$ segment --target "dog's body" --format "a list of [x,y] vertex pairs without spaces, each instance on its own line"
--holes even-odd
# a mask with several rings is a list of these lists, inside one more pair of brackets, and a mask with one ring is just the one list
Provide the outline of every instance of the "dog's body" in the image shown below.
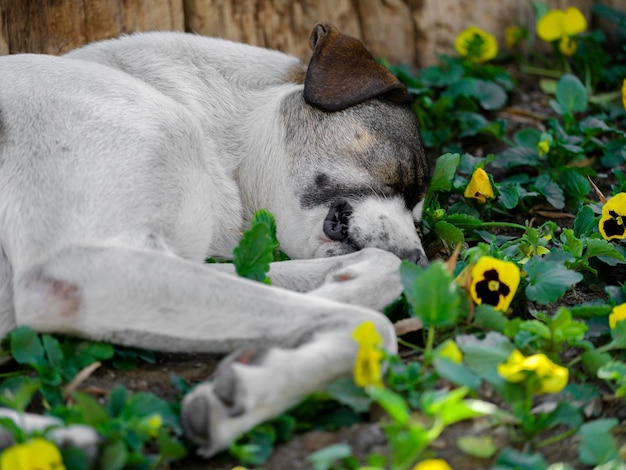
[[[312,36],[313,56],[308,71],[297,59],[275,51],[179,33],[147,33],[94,44],[60,57],[21,55],[0,58],[0,335],[19,325],[29,325],[41,332],[64,333],[140,347],[169,351],[235,352],[222,363],[212,382],[198,387],[183,402],[182,422],[188,435],[207,456],[225,447],[232,438],[351,369],[357,349],[349,334],[362,320],[374,321],[391,352],[395,347],[393,328],[378,310],[401,293],[396,271],[401,257],[423,262],[423,251],[413,223],[419,220],[428,171],[413,113],[403,102],[406,93],[398,81],[361,52],[360,45],[326,25],[317,25]],[[235,277],[231,265],[201,265],[206,256],[228,259],[255,210],[267,208],[275,215],[280,246],[293,260],[271,265],[272,287]]]

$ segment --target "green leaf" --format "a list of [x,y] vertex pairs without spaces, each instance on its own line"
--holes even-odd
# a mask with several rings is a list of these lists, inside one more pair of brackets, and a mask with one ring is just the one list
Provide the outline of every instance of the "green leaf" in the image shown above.
[[595,213],[594,215],[593,210],[590,206],[586,205],[585,206],[581,206],[576,215],[573,226],[574,235],[579,238],[585,235],[589,235],[591,232],[593,227],[595,227]]
[[88,470],[91,468],[89,459],[83,450],[76,447],[62,447],[58,450],[60,450],[64,466],[68,470]]
[[127,396],[127,390],[123,385],[119,385],[109,393],[107,407],[108,412],[112,417],[116,417],[120,415],[123,411],[126,404]]
[[268,422],[257,426],[236,441],[231,443],[229,447],[229,452],[239,460],[243,464],[259,465],[265,462],[271,454],[276,437],[274,429]]
[[157,443],[161,460],[166,461],[172,461],[181,459],[187,455],[187,449],[177,439],[173,438],[165,428],[161,428],[158,430]]
[[451,249],[457,246],[461,246],[465,243],[465,238],[463,232],[458,228],[450,223],[442,220],[437,222],[434,226],[434,230],[438,237]]
[[389,415],[394,422],[404,425],[408,424],[411,412],[402,396],[388,389],[373,386],[369,386],[365,389],[369,396],[383,408]]
[[596,376],[599,369],[613,359],[610,354],[593,349],[585,352],[581,355],[581,359],[584,366],[591,376]]
[[566,113],[581,112],[586,110],[588,102],[588,97],[586,88],[578,78],[571,74],[564,74],[559,80],[557,84],[556,93],[557,102]]
[[417,297],[419,294],[415,292],[415,288],[416,280],[420,277],[424,270],[425,269],[419,266],[414,263],[406,261],[402,261],[400,268],[400,276],[404,291],[407,299]]
[[533,186],[539,193],[541,193],[552,206],[557,209],[563,209],[565,206],[565,198],[562,190],[557,183],[552,180],[548,174],[542,174],[537,178],[535,180]]
[[507,95],[504,89],[499,84],[484,80],[476,80],[474,95],[478,99],[481,106],[486,110],[497,110],[502,108],[507,102]]
[[274,251],[276,246],[272,240],[270,229],[265,223],[252,226],[252,227],[244,233],[238,245],[234,250],[234,257],[233,261],[238,275],[243,277],[261,282],[265,281],[267,272],[269,272],[270,264],[274,259]]
[[77,407],[80,412],[85,424],[96,427],[108,420],[109,418],[107,413],[103,406],[99,404],[97,400],[88,394],[80,392],[75,392],[73,395]]
[[611,333],[612,341],[606,346],[612,349],[626,349],[626,321],[619,321],[614,328],[611,329]]
[[486,459],[491,457],[499,450],[499,446],[494,443],[491,436],[468,436],[462,436],[457,439],[457,445],[461,451],[474,457]]
[[460,155],[457,153],[454,154],[450,153],[439,156],[436,162],[436,166],[431,181],[429,189],[429,193],[434,193],[438,191],[450,191],[455,173],[460,161]]
[[480,114],[471,112],[457,112],[456,117],[459,125],[460,131],[457,138],[462,138],[474,136],[482,130],[489,126],[489,121],[485,117]]
[[346,444],[341,443],[328,446],[314,452],[307,456],[307,461],[311,463],[313,470],[327,470],[334,468],[334,464],[339,461],[350,456],[352,453],[351,447]]
[[482,226],[481,220],[471,215],[462,213],[458,213],[456,214],[449,214],[445,220],[449,223],[457,227],[464,228],[478,228]]
[[543,339],[549,339],[551,336],[550,329],[543,323],[537,320],[528,320],[522,322],[520,326],[520,330],[525,331]]
[[518,205],[522,189],[520,183],[504,183],[506,184],[497,185],[498,193],[498,200],[504,207],[508,209],[512,209]]
[[561,167],[559,170],[558,182],[560,187],[569,195],[578,201],[582,201],[591,190],[591,186],[586,177],[582,175],[576,170],[565,167]]
[[458,364],[444,358],[435,358],[434,365],[437,372],[441,377],[458,386],[463,386],[475,391],[480,387],[481,381],[480,377],[479,377],[467,367],[462,364]]
[[42,337],[42,341],[45,352],[49,363],[52,368],[60,372],[63,368],[64,364],[64,355],[61,347],[59,341],[55,338],[45,333]]
[[464,73],[464,67],[457,61],[447,61],[441,66],[432,66],[421,69],[418,78],[424,85],[432,87],[443,87],[448,86],[460,80]]
[[581,426],[577,434],[581,438],[578,451],[580,460],[587,465],[601,465],[619,457],[617,445],[615,438],[611,435],[610,430],[618,425],[618,419],[601,419],[586,423]]
[[34,395],[41,387],[41,383],[39,379],[21,376],[19,377],[12,377],[3,381],[0,387],[0,404],[12,409],[22,412],[26,410]]
[[124,468],[128,456],[128,452],[124,443],[122,440],[118,440],[105,446],[101,452],[99,459],[99,468],[110,470],[120,470]]
[[511,448],[504,448],[497,457],[495,470],[502,470],[506,469],[517,470],[546,470],[548,466],[543,456],[537,453],[537,454],[521,452]]
[[464,363],[480,377],[485,377],[487,373],[495,370],[498,364],[506,362],[515,347],[507,337],[499,333],[493,332],[489,332],[482,340],[473,335],[463,335],[457,336],[456,341],[459,347],[464,354]]
[[507,95],[503,87],[493,82],[474,78],[464,78],[452,84],[442,95],[455,100],[460,96],[477,99],[482,108],[486,110],[496,110],[502,108],[506,103],[507,99]]
[[10,341],[11,353],[16,362],[23,364],[34,366],[46,366],[47,362],[45,358],[45,351],[42,345],[41,340],[37,333],[29,327],[23,325],[10,333]]
[[[14,441],[18,443],[24,441],[26,437],[26,432],[11,419],[7,417],[0,417],[0,428],[9,433],[12,437]],[[8,439],[5,439],[3,433],[0,433],[3,438],[3,445],[9,445]]]
[[564,244],[562,249],[576,258],[581,258],[583,251],[583,242],[574,235],[574,230],[570,229],[564,229],[560,237],[561,240]]
[[503,313],[495,309],[490,305],[486,304],[482,304],[476,307],[474,315],[474,324],[478,327],[483,328],[488,331],[494,331],[503,333],[509,321]]
[[518,166],[528,166],[535,167],[540,165],[540,159],[536,148],[530,148],[522,146],[516,146],[504,150],[499,154],[497,159],[491,165],[498,168],[510,168]]
[[514,141],[519,145],[531,149],[535,152],[537,151],[537,144],[539,143],[541,135],[541,131],[531,127],[527,127],[517,131],[514,135]]
[[329,384],[327,388],[327,393],[333,398],[339,402],[348,406],[356,412],[361,413],[367,412],[370,408],[372,401],[362,388],[356,385],[351,377],[342,377]]
[[436,261],[431,264],[418,275],[410,289],[404,291],[413,310],[413,315],[421,318],[425,326],[444,326],[454,324],[459,314],[461,301],[459,291],[444,263]]
[[127,403],[121,416],[127,419],[134,417],[146,417],[155,414],[159,414],[162,418],[164,424],[176,430],[180,430],[179,419],[178,414],[173,411],[171,405],[166,401],[153,394],[141,392],[133,395],[127,399]]
[[625,261],[624,257],[616,248],[613,244],[604,239],[595,238],[587,239],[587,249],[585,252],[585,258],[598,257],[604,257]]
[[525,290],[527,296],[529,300],[542,304],[546,304],[554,302],[560,298],[571,287],[583,279],[582,274],[569,270],[561,263],[533,258],[525,265],[525,269],[528,275],[528,284]]
[[615,381],[618,388],[616,392],[616,396],[623,397],[626,392],[626,362],[612,360],[603,365],[598,371],[597,375],[599,379]]

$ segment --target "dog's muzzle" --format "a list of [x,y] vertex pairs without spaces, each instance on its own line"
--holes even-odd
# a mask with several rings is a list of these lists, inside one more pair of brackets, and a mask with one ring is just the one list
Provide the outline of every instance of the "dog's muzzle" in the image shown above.
[[402,259],[413,262],[423,267],[428,266],[428,260],[421,246],[411,248],[395,246],[388,246],[384,244],[364,244],[350,235],[349,229],[353,212],[353,207],[346,200],[335,202],[330,208],[324,221],[323,226],[323,232],[330,240],[340,243],[342,247],[341,251],[335,251],[331,253],[334,255],[358,251],[367,246],[371,246],[383,249],[392,252]]

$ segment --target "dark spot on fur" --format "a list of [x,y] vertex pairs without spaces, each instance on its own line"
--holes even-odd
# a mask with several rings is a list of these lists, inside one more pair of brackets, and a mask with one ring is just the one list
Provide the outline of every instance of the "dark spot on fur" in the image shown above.
[[315,178],[315,185],[322,187],[326,186],[329,182],[329,176],[324,173],[318,173]]
[[[300,93],[296,93],[285,99],[283,106],[284,123],[286,132],[285,142],[293,162],[291,173],[296,180],[296,187],[300,188],[298,196],[302,207],[327,206],[339,199],[359,198],[374,195],[386,197],[401,197],[410,211],[424,197],[431,170],[422,144],[416,117],[410,108],[376,99],[336,112],[324,112],[305,104]],[[351,167],[359,178],[353,182],[350,178]]]

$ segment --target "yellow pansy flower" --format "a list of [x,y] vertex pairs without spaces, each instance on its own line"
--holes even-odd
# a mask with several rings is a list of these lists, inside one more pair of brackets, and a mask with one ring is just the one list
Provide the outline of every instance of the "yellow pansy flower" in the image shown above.
[[418,463],[412,470],[453,470],[450,466],[445,460],[441,459],[427,459]]
[[538,36],[543,40],[547,42],[551,42],[559,40],[559,49],[565,55],[570,56],[574,54],[576,50],[576,42],[572,37],[586,30],[587,26],[587,22],[581,11],[575,7],[569,7],[565,11],[556,9],[548,12],[537,22],[536,31]]
[[358,343],[359,347],[353,371],[355,383],[361,387],[365,387],[370,385],[382,386],[382,375],[381,362],[383,358],[383,353],[381,349],[383,344],[382,338],[376,329],[375,324],[371,321],[365,321],[355,328],[352,334],[352,338]]
[[539,241],[541,244],[536,247],[536,251],[532,245],[528,244],[520,244],[520,251],[526,256],[522,259],[517,262],[522,265],[527,263],[530,259],[536,255],[541,257],[551,252],[546,246],[542,245],[549,242],[552,238],[551,234],[546,236],[541,237]]
[[537,144],[537,150],[540,157],[543,156],[547,155],[551,147],[552,139],[552,137],[548,134],[543,133],[545,134],[542,134],[541,138]]
[[622,93],[622,103],[625,110],[626,108],[626,77],[623,81],[621,93]]
[[156,413],[148,416],[142,419],[141,423],[141,427],[150,437],[157,438],[159,429],[162,427],[162,418],[160,414]]
[[517,290],[520,280],[520,273],[519,269],[515,263],[500,260],[486,256],[482,256],[471,270],[470,294],[476,305],[487,304],[492,305],[495,309],[504,312],[507,310]]
[[501,364],[497,368],[498,374],[508,381],[513,383],[517,383],[531,379],[534,376],[537,380],[533,392],[538,394],[557,393],[561,391],[567,385],[569,377],[569,370],[552,362],[545,354],[537,354],[526,357],[519,350],[514,350],[511,354],[506,362]]
[[618,322],[626,320],[626,303],[614,307],[609,317],[609,325],[611,329],[615,328]]
[[435,352],[436,356],[444,358],[449,360],[455,363],[461,363],[463,360],[463,354],[455,341],[451,340],[447,340],[439,346]]
[[601,234],[606,240],[610,241],[616,239],[626,239],[626,193],[619,193],[611,198],[602,206],[602,213],[598,227]]
[[477,168],[473,173],[467,186],[464,192],[464,196],[467,198],[473,198],[477,200],[482,204],[484,204],[488,198],[490,199],[495,197],[494,191],[488,174],[483,168]]
[[460,32],[455,39],[455,49],[460,56],[468,58],[471,62],[486,62],[496,57],[498,48],[496,39],[493,35],[475,26],[472,26]]
[[0,470],[65,470],[61,455],[58,448],[52,443],[42,438],[34,438],[29,441],[20,444],[16,444],[4,450],[0,456]]
[[511,49],[515,48],[520,41],[526,37],[526,30],[519,26],[515,25],[511,25],[506,28],[504,33],[505,41],[507,48]]

